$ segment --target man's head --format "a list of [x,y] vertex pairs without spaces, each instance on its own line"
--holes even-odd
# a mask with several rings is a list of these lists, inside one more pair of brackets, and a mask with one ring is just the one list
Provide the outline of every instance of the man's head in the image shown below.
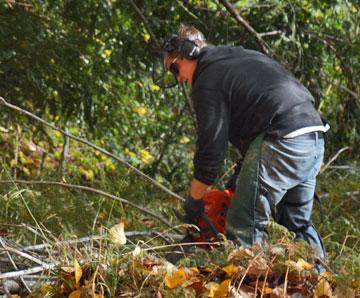
[[177,35],[173,35],[167,42],[168,46],[167,54],[164,61],[167,68],[171,70],[177,77],[178,81],[187,81],[191,86],[192,82],[192,77],[197,65],[197,59],[200,53],[201,48],[207,45],[207,43],[202,33],[194,27],[192,26],[181,25],[178,30]]
[[191,84],[193,75],[196,68],[201,48],[206,46],[207,43],[202,33],[194,27],[192,26],[181,25],[177,33],[173,35],[167,40],[162,49],[164,54],[163,61],[166,70],[170,70],[179,81],[185,81]]

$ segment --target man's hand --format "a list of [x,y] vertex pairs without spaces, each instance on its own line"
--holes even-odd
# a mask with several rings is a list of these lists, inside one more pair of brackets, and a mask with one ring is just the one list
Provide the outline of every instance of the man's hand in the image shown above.
[[204,204],[202,199],[195,199],[190,196],[188,196],[184,204],[184,209],[186,214],[184,219],[185,223],[194,224],[196,224],[197,220],[201,217],[201,215],[204,211]]

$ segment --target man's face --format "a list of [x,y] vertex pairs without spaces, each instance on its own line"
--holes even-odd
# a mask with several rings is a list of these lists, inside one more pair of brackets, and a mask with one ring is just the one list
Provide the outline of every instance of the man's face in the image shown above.
[[[190,85],[192,84],[192,80],[193,74],[196,68],[197,62],[197,60],[189,60],[184,58],[179,55],[174,57],[174,56],[168,54],[165,58],[165,66],[177,76],[178,81],[183,81],[189,83]],[[174,71],[177,70],[176,72]]]

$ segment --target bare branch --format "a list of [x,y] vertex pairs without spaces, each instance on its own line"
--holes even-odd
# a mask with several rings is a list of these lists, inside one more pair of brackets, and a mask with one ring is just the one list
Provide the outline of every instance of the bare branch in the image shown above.
[[54,185],[66,188],[70,188],[75,189],[87,191],[99,194],[101,195],[123,203],[141,211],[157,219],[166,225],[170,227],[174,226],[161,217],[149,210],[143,207],[137,205],[125,199],[116,196],[101,190],[86,186],[69,184],[53,181],[37,181],[15,180],[0,180],[0,184],[11,184],[15,183],[24,184],[29,184],[36,185],[34,184],[43,185]]
[[345,147],[340,149],[326,164],[322,167],[320,171],[321,173],[325,171],[329,166],[330,164],[336,160],[341,153],[345,151],[350,149],[351,148],[347,146]]
[[30,268],[28,269],[10,272],[4,273],[0,273],[0,279],[4,279],[18,277],[25,275],[41,272],[43,271],[52,269],[60,264],[60,262],[53,262],[55,263],[50,263],[43,266],[39,266]]
[[150,35],[152,40],[153,40],[157,48],[158,47],[160,46],[158,41],[148,22],[144,15],[134,2],[133,0],[130,0],[130,3],[138,14],[142,20],[143,23]]
[[87,140],[73,135],[53,125],[39,117],[30,112],[19,107],[11,104],[6,101],[3,97],[0,97],[0,104],[17,111],[30,117],[54,130],[58,131],[64,135],[79,142],[99,151],[100,152],[110,157],[114,160],[124,165],[133,171],[149,181],[167,193],[176,198],[182,201],[185,199],[175,193],[155,180],[127,162],[119,157],[100,147],[92,143]]
[[260,34],[256,32],[254,28],[236,11],[232,4],[231,4],[226,0],[219,0],[225,7],[228,11],[239,24],[245,28],[248,32],[254,36],[263,53],[267,54],[267,55],[271,56],[271,50],[267,43],[263,40]]

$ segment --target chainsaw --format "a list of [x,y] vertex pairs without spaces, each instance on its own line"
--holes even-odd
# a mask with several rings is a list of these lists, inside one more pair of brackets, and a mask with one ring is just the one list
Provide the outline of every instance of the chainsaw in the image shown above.
[[[183,253],[191,247],[191,243],[205,249],[210,248],[209,243],[218,240],[218,235],[226,233],[225,232],[226,214],[235,192],[231,189],[220,190],[220,189],[215,188],[206,192],[203,198],[204,206],[204,212],[195,224],[198,228],[198,230],[190,229],[187,234],[178,244],[166,257],[167,260],[172,263],[176,263],[181,258]],[[181,216],[174,210],[177,217],[181,220]]]

